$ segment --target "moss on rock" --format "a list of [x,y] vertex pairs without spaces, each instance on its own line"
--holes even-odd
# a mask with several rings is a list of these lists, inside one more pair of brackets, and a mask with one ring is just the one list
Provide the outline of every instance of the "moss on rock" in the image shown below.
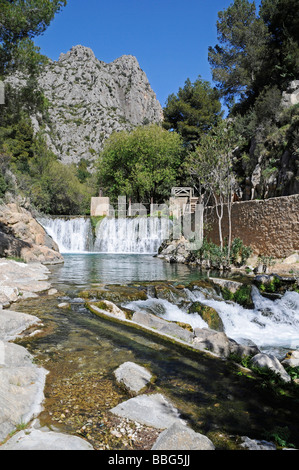
[[192,303],[188,310],[188,313],[195,313],[199,314],[202,318],[208,325],[210,328],[214,330],[223,332],[224,328],[223,323],[218,313],[214,308],[204,305],[197,301]]

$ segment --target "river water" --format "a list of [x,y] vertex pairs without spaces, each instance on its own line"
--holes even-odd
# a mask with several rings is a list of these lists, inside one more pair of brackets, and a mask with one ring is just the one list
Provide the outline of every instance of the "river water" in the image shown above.
[[[18,309],[38,316],[44,324],[44,334],[24,339],[21,343],[30,350],[41,364],[50,372],[47,379],[45,409],[41,417],[43,423],[84,437],[92,443],[95,448],[126,449],[150,448],[152,442],[150,437],[128,442],[117,438],[111,433],[114,423],[108,411],[114,406],[129,397],[124,391],[118,388],[113,373],[116,368],[126,360],[150,367],[157,380],[150,390],[160,392],[170,399],[192,428],[209,436],[220,450],[235,445],[236,437],[246,435],[255,439],[268,437],[279,429],[288,429],[290,442],[299,445],[299,434],[298,427],[299,413],[296,401],[285,395],[278,395],[266,386],[262,386],[244,374],[233,364],[198,353],[192,353],[178,346],[94,316],[85,306],[79,295],[80,291],[101,284],[123,284],[136,281],[171,280],[183,283],[205,277],[198,269],[184,265],[166,263],[152,255],[78,254],[64,254],[65,264],[51,267],[50,281],[59,292],[58,296],[28,300],[16,304]],[[58,309],[58,304],[66,300],[71,306],[69,310]],[[168,311],[164,304],[164,311],[171,316],[171,307]],[[259,324],[253,317],[253,324]],[[289,305],[294,305],[294,298]],[[276,338],[273,345],[277,347]],[[289,318],[283,323],[288,324]]]

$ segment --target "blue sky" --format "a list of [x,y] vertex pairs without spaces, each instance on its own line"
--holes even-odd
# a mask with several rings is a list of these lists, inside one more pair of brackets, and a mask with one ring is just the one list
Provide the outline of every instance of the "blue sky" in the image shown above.
[[217,44],[216,22],[218,11],[226,9],[233,1],[231,0],[166,0],[68,0],[67,7],[60,12],[43,35],[35,39],[35,43],[41,48],[41,52],[53,60],[58,60],[60,53],[65,53],[74,46],[80,44],[91,48],[98,59],[108,63],[125,54],[135,55],[141,67],[144,70],[155,93],[163,107],[170,93],[177,93],[179,87],[183,87],[186,79],[190,78],[193,83],[199,75],[212,83],[210,68],[208,61],[208,47]]

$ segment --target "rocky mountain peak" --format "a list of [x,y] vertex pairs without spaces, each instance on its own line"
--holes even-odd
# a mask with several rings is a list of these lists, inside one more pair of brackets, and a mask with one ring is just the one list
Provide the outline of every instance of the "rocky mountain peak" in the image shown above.
[[[145,72],[140,68],[137,58],[131,55],[124,55],[108,64],[97,59],[91,49],[78,44],[65,54],[61,54],[57,62],[49,62],[40,80],[40,85],[50,103],[49,114],[49,125],[45,132],[50,147],[63,163],[78,163],[82,158],[92,163],[102,148],[105,141],[114,131],[129,130],[136,126],[148,123],[160,123],[163,118],[162,109],[150,85]],[[34,123],[37,130],[40,126],[36,118]]]
[[62,53],[61,53],[59,58],[59,62],[62,62],[66,60],[85,60],[96,59],[92,49],[89,48],[81,45],[79,45],[72,47],[66,54]]

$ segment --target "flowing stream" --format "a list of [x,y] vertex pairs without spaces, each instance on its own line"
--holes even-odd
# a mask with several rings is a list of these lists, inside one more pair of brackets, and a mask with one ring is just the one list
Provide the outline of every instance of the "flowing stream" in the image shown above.
[[[106,439],[110,448],[125,448],[109,434],[109,409],[129,397],[116,387],[114,371],[119,365],[128,360],[149,366],[157,378],[156,387],[170,399],[195,430],[214,438],[219,433],[233,440],[233,435],[246,435],[253,438],[266,438],[265,432],[286,426],[290,429],[290,441],[299,447],[298,406],[286,397],[273,396],[268,390],[258,389],[252,380],[237,373],[225,362],[183,350],[177,345],[171,344],[125,326],[117,325],[97,317],[87,310],[79,292],[100,286],[155,281],[169,281],[187,286],[193,280],[206,279],[206,274],[201,274],[196,267],[179,264],[169,264],[147,253],[157,249],[163,237],[163,225],[156,225],[153,236],[146,228],[147,237],[139,237],[136,219],[129,220],[126,232],[130,238],[122,239],[117,236],[106,236],[115,222],[99,226],[94,239],[89,218],[62,219],[55,218],[43,220],[43,224],[64,253],[65,264],[50,267],[52,284],[59,292],[58,297],[19,301],[13,308],[37,315],[43,321],[47,334],[40,337],[25,339],[24,344],[50,372],[47,382],[44,423],[60,427],[67,432],[74,432],[84,436],[98,449],[107,448],[103,443]],[[251,340],[261,349],[281,356],[290,348],[299,349],[299,293],[289,292],[274,301],[264,298],[253,285],[252,294],[254,309],[246,309],[232,302],[226,302],[217,295],[200,289],[190,290],[186,287],[182,291],[190,302],[198,301],[216,309],[222,319],[226,334],[237,341]],[[147,300],[126,303],[127,308],[149,311],[168,320],[188,323],[195,327],[208,327],[197,314],[188,314],[183,302],[153,298],[149,292]],[[60,310],[57,305],[65,300],[70,303],[70,310]],[[210,273],[211,276],[219,277],[219,273]],[[222,441],[218,448],[226,448]],[[95,252],[96,247],[105,253]]]

